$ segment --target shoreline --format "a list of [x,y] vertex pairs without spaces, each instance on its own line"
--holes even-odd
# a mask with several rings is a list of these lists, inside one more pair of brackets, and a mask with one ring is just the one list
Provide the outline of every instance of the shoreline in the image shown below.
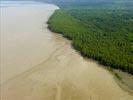
[[[49,20],[49,29],[54,32],[61,34],[63,34],[63,37],[65,37],[70,40],[72,40],[72,42],[73,48],[80,52],[80,53],[83,57],[87,57],[93,59],[97,61],[101,64],[105,66],[110,66],[115,69],[119,69],[123,71],[123,72],[127,72],[131,74],[132,76],[132,67],[130,66],[131,64],[128,65],[127,62],[124,62],[125,59],[127,60],[128,58],[123,58],[123,60],[121,56],[121,58],[117,60],[116,58],[118,57],[118,59],[120,55],[115,54],[117,51],[118,50],[114,51],[114,54],[114,55],[118,55],[117,56],[111,56],[111,54],[113,55],[113,51],[108,54],[104,53],[99,53],[103,51],[100,51],[100,50],[104,49],[107,50],[106,52],[108,52],[108,50],[109,47],[102,48],[102,45],[99,51],[100,52],[97,52],[97,50],[98,48],[95,46],[92,45],[97,45],[97,40],[95,40],[98,37],[92,35],[93,31],[91,32],[90,30],[88,33],[87,27],[83,22],[77,19],[72,16],[66,11],[62,9],[58,10],[56,10],[54,14]],[[92,41],[86,40],[88,39],[83,36],[86,36],[87,38],[87,34],[90,34],[90,39],[94,37],[95,37],[94,41],[94,44]],[[102,43],[98,45],[99,46],[103,44]],[[121,65],[121,60],[122,62],[123,65]],[[94,47],[92,49],[90,46]],[[65,23],[65,25],[62,24]],[[84,43],[84,45],[81,44]],[[108,45],[105,43],[104,43],[104,44]],[[113,46],[116,44],[112,45]],[[107,42],[106,40],[105,42]],[[66,21],[67,20],[69,21]],[[126,53],[125,54],[126,56]],[[105,54],[107,55],[104,55]]]
[[[118,77],[115,75],[120,75],[119,72],[116,72],[116,70],[108,66],[107,68],[107,66],[100,63],[94,59],[92,58],[85,57],[81,54],[80,53],[79,51],[74,48],[72,44],[71,45],[72,49],[76,50],[85,60],[88,59],[86,60],[91,60],[93,62],[98,63],[101,67],[102,65],[102,69],[103,68],[108,71],[109,71],[109,72],[113,77],[115,81],[119,86],[121,89],[127,92],[131,95],[133,96],[133,89],[130,89],[130,87],[124,83],[118,78],[119,76]],[[55,34],[58,34],[62,36],[62,38],[64,38],[70,41],[72,41],[68,38],[63,36],[62,34],[58,33],[57,33],[53,31],[48,28],[49,30]],[[122,70],[117,70],[117,71],[123,72],[121,73],[125,73],[126,77],[128,77],[132,76],[133,77],[132,75],[126,72],[120,71]],[[119,77],[124,78],[122,76]],[[111,68],[112,71],[110,71]],[[115,71],[114,72],[114,70],[115,70]],[[129,75],[126,75],[127,74]]]
[[[26,58],[29,53],[34,50],[36,51],[37,48],[39,48],[39,51],[35,53],[33,51],[32,55],[28,56],[29,57],[34,58],[31,56],[40,55],[47,59],[43,59],[42,63],[40,63],[32,69],[27,71],[19,76],[11,80],[4,84],[0,87],[2,92],[2,99],[5,100],[45,100],[43,99],[50,100],[58,99],[65,100],[87,100],[91,98],[91,100],[132,100],[133,96],[129,95],[127,92],[122,90],[117,84],[113,78],[113,76],[105,69],[101,67],[98,63],[91,61],[86,61],[76,50],[72,48],[71,43],[72,42],[68,40],[61,35],[56,33],[54,33],[47,29],[47,23],[49,15],[53,14],[52,10],[53,11],[56,7],[51,6],[48,7],[44,5],[44,8],[48,8],[46,9],[42,9],[42,7],[39,9],[35,7],[33,8],[35,9],[30,9],[29,10],[27,6],[24,10],[24,6],[21,10],[25,13],[20,13],[24,16],[26,11],[26,19],[30,20],[32,18],[36,18],[30,21],[32,22],[36,21],[35,22],[34,24],[29,23],[20,16],[16,17],[22,19],[22,21],[26,21],[27,22],[23,22],[31,25],[28,26],[34,26],[31,30],[31,36],[28,38],[26,34],[26,39],[29,40],[22,45],[21,46],[23,51],[25,44],[28,48],[27,43],[31,44],[33,43],[31,50],[30,49],[27,55],[26,53]],[[39,33],[37,30],[33,35],[33,29],[37,27],[38,27],[39,24]],[[22,34],[25,30],[26,33],[30,32],[26,30],[24,28],[22,32],[20,30],[18,31]],[[22,67],[25,68],[24,64],[18,63],[22,66],[16,66],[16,68]],[[23,37],[25,36],[18,36],[22,39],[20,39],[15,35],[16,36],[18,41],[25,38]],[[30,59],[32,60],[26,60],[29,62],[33,62],[38,60],[34,60]],[[34,12],[35,10],[35,14],[31,13],[31,14],[32,15],[28,16],[32,11]],[[40,39],[42,41],[36,45],[35,45]],[[20,10],[18,7],[16,11],[20,12]],[[10,74],[13,71],[17,71],[15,70],[10,70]],[[23,25],[22,29],[26,25],[24,24],[20,24]],[[42,30],[40,33],[40,27]],[[17,59],[20,58],[17,55]],[[22,60],[21,60],[21,62],[26,62]],[[16,50],[14,51],[19,50],[14,48],[14,49]],[[45,27],[41,27],[43,26],[45,25]],[[17,29],[15,26],[15,30]],[[33,36],[35,33],[35,37]],[[17,42],[15,41],[15,43],[19,43]],[[31,43],[28,42],[31,41]]]
[[133,76],[125,72],[123,72],[120,70],[111,69],[113,70],[111,72],[110,69],[106,69],[108,70],[109,70],[109,71],[114,77],[114,79],[119,86],[125,91],[126,91],[131,95],[133,95],[133,84],[132,86],[133,80]]
[[[100,62],[90,57],[87,57],[83,55],[80,51],[76,49],[72,43],[71,44],[72,49],[76,50],[84,59],[92,60],[93,62],[97,63],[101,66],[103,67],[101,68],[107,69],[105,70],[109,71],[110,74],[114,76],[113,77],[114,79],[121,89],[127,92],[131,95],[133,96],[133,89],[130,88],[130,86],[125,84],[122,80],[123,79],[125,81],[129,81],[125,79],[124,79],[123,75],[122,77],[120,73],[126,74],[125,75],[126,78],[132,77],[132,83],[133,81],[133,75],[127,72],[124,72],[118,69],[115,69],[109,66],[107,66],[107,65]],[[50,20],[47,21],[48,27],[47,28],[52,32],[56,34],[58,34],[62,36],[64,38],[72,42],[72,38],[71,40],[69,37],[67,37],[63,34],[57,32],[53,30],[52,31],[52,27],[50,27],[48,23],[49,21]],[[54,12],[52,16],[53,16],[55,12]],[[58,8],[57,10],[59,10]],[[120,78],[122,79],[119,79]]]

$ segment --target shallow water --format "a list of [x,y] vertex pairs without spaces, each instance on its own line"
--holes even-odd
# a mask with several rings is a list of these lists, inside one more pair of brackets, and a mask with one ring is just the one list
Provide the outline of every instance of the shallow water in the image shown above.
[[119,87],[114,80],[112,75],[95,62],[90,60],[86,60],[82,57],[71,47],[71,43],[60,35],[55,33],[50,32],[47,28],[47,21],[48,19],[58,7],[54,5],[50,4],[44,4],[33,2],[9,2],[1,7],[1,49],[0,47],[1,53],[1,96],[2,100],[132,100],[133,96],[131,96]]
[[48,18],[53,12],[57,7],[53,5],[50,5],[46,4],[45,6],[41,4],[37,3],[36,5],[34,2],[29,4],[23,4],[22,2],[9,2],[9,4],[4,4],[8,7],[2,7],[1,10],[1,22],[0,20],[1,28],[1,56],[2,72],[3,78],[1,82],[2,82],[16,76],[16,75],[29,69],[45,60],[49,55],[56,47],[55,48],[55,44],[52,38],[51,31],[50,33],[47,29],[46,31],[47,25],[43,22],[45,22],[49,19]]

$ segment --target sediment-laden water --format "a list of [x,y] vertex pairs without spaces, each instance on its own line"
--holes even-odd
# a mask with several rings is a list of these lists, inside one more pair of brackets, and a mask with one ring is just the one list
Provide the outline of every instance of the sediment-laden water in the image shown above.
[[1,51],[1,71],[1,99],[4,100],[133,100],[133,96],[130,95],[126,92],[121,89],[114,80],[112,75],[108,71],[103,68],[97,63],[93,61],[83,59],[83,57],[71,47],[71,43],[60,35],[55,33],[50,32],[47,28],[47,23],[48,19],[58,7],[54,5],[50,4],[44,4],[33,2],[18,2],[7,2],[2,4],[1,9],[1,22],[0,20],[1,28],[1,45],[0,49]]

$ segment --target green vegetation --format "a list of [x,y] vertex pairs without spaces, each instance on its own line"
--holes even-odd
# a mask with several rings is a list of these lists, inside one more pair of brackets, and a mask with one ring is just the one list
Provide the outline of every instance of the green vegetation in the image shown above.
[[52,31],[63,34],[63,36],[64,36],[72,40],[72,44],[74,48],[75,48],[84,56],[86,56],[94,59],[97,60],[104,65],[110,66],[117,69],[121,69],[122,70],[130,73],[133,74],[133,23],[133,14],[132,10],[128,9],[124,10],[101,9],[100,10],[96,9],[90,9],[79,7],[81,8],[76,7],[78,8],[71,8],[63,10],[57,10],[54,14],[48,21],[49,27]]

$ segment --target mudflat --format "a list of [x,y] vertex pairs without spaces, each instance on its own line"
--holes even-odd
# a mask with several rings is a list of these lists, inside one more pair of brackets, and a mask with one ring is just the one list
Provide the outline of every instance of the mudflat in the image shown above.
[[112,75],[100,65],[94,61],[85,59],[77,52],[71,47],[70,41],[65,39],[60,35],[52,32],[47,29],[47,22],[49,18],[54,12],[58,7],[54,5],[50,4],[43,4],[37,3],[39,4],[33,2],[29,4],[22,4],[17,7],[18,1],[15,5],[6,7],[1,7],[1,59],[0,57],[1,63],[1,82],[0,86],[1,94],[1,100],[133,100],[133,96],[121,89],[115,81]]

